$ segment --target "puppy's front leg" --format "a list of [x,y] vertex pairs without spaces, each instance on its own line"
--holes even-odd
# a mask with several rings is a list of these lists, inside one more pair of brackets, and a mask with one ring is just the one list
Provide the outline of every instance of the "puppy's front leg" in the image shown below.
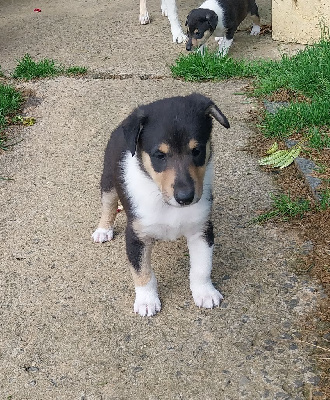
[[219,291],[215,289],[211,281],[212,260],[214,243],[213,228],[211,221],[209,221],[206,226],[203,232],[197,233],[187,238],[190,257],[190,287],[195,303],[198,307],[211,308],[220,304],[223,298],[223,297]]
[[151,261],[152,241],[150,240],[142,241],[137,235],[130,221],[128,221],[126,232],[126,249],[128,258],[131,265],[130,266],[135,287],[136,296],[134,306],[134,312],[138,313],[142,316],[150,316],[154,315],[161,310],[161,304],[158,296],[157,285],[157,281],[151,266]]

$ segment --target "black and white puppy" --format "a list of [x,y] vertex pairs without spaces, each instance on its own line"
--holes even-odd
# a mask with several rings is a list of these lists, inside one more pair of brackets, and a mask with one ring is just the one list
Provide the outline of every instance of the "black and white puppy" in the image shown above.
[[[187,36],[184,34],[179,21],[177,9],[176,2],[175,0],[161,0],[161,10],[163,15],[168,17],[170,23],[173,42],[181,43],[187,41]],[[147,8],[147,0],[140,0],[140,14],[139,19],[141,24],[149,24],[150,20],[149,14]]]
[[127,215],[126,240],[126,250],[135,286],[136,296],[133,310],[143,316],[152,316],[162,308],[158,295],[156,279],[151,267],[151,253],[154,240],[174,240],[182,236],[186,236],[190,257],[190,287],[195,303],[199,307],[211,308],[220,304],[223,296],[214,287],[211,281],[212,257],[214,238],[210,214],[212,203],[212,183],[213,173],[211,140],[212,116],[225,127],[229,128],[228,120],[214,103],[208,97],[195,93],[188,96],[163,99],[135,109],[112,134],[105,151],[103,173],[101,179],[101,196],[102,208],[101,217],[98,227],[92,236],[95,242],[104,242],[113,239],[113,227],[119,199]]
[[189,51],[194,48],[198,48],[203,52],[203,47],[210,36],[214,34],[215,38],[219,45],[219,54],[223,56],[227,54],[232,43],[235,32],[240,24],[246,17],[250,13],[252,17],[253,24],[251,32],[251,35],[259,35],[260,31],[260,20],[258,12],[258,8],[254,0],[206,0],[198,9],[194,9],[189,14],[186,22],[188,38],[186,49]]

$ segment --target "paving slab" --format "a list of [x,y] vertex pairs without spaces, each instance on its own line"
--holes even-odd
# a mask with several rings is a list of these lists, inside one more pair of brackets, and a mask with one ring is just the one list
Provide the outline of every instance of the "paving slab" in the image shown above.
[[[264,399],[302,399],[319,381],[309,356],[309,350],[301,340],[300,325],[315,306],[320,296],[317,284],[295,273],[296,262],[304,248],[297,234],[272,225],[262,226],[249,223],[256,214],[270,205],[269,194],[277,190],[270,177],[259,168],[256,160],[245,149],[252,132],[246,120],[256,104],[242,94],[246,81],[234,81],[218,83],[186,83],[169,78],[167,65],[179,52],[177,45],[171,44],[167,21],[157,17],[147,28],[136,25],[137,14],[128,1],[95,1],[85,2],[44,1],[39,4],[29,1],[3,1],[1,13],[1,32],[8,37],[2,43],[1,64],[6,71],[14,67],[13,60],[26,52],[34,56],[51,56],[64,63],[84,64],[97,71],[135,72],[129,79],[59,78],[20,84],[32,92],[35,100],[28,103],[24,112],[38,121],[20,132],[21,142],[0,157],[0,173],[13,179],[0,182],[0,296],[1,312],[0,343],[0,397],[13,400],[48,399],[64,400],[167,399],[211,400]],[[153,318],[143,318],[133,313],[134,289],[126,258],[124,241],[125,215],[120,213],[116,224],[114,241],[100,245],[93,243],[90,236],[99,219],[99,183],[104,148],[111,132],[135,106],[164,97],[189,94],[196,91],[211,97],[229,119],[232,129],[226,130],[214,122],[213,132],[215,175],[213,219],[215,228],[215,245],[213,281],[226,297],[221,307],[211,310],[198,309],[193,302],[189,288],[187,247],[184,240],[157,243],[152,257],[158,281],[163,310]],[[162,79],[139,79],[139,73],[164,74]],[[27,6],[42,9],[40,14],[23,14]],[[106,42],[116,50],[109,59],[103,60],[107,51]],[[141,34],[143,28],[159,34],[158,39]],[[121,27],[123,18],[131,22],[130,29]],[[150,1],[150,10],[158,10],[158,2]],[[150,45],[150,39],[162,44],[161,49]],[[22,37],[23,25],[28,33]],[[41,18],[48,18],[46,26]]]

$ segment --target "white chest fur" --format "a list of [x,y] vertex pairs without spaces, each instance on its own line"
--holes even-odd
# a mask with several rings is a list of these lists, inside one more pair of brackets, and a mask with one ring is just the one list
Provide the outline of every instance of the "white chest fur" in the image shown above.
[[205,175],[203,187],[203,194],[200,200],[195,204],[183,207],[170,205],[165,202],[160,190],[154,181],[144,172],[140,168],[136,156],[132,157],[131,153],[128,152],[124,158],[124,179],[126,186],[126,193],[130,199],[136,216],[139,220],[139,225],[145,235],[156,239],[167,240],[174,240],[181,236],[188,237],[202,230],[205,222],[208,220],[212,204],[211,199],[212,191],[213,169],[212,161],[208,164]]

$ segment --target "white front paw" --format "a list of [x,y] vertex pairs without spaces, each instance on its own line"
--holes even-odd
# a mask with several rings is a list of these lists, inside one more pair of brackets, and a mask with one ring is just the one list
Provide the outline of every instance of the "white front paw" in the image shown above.
[[112,240],[113,236],[113,229],[111,228],[109,229],[99,228],[95,230],[95,231],[92,235],[92,237],[95,243],[96,242],[101,243]]
[[157,287],[157,282],[155,277],[153,272],[150,281],[144,286],[135,286],[136,297],[134,305],[134,312],[142,316],[152,316],[161,310],[161,304],[158,296]]
[[187,41],[187,37],[180,28],[172,31],[173,43],[180,43],[185,42]]
[[257,36],[260,34],[260,26],[258,25],[253,25],[253,27],[252,27],[250,35]]
[[212,308],[216,306],[219,306],[221,302],[223,299],[223,297],[219,291],[215,289],[212,283],[205,283],[207,284],[196,286],[190,290],[192,290],[192,293],[195,304],[199,307],[208,308]]
[[140,15],[139,19],[140,23],[140,24],[144,25],[150,23],[150,20],[148,12],[144,13],[146,14]]
[[141,297],[136,296],[136,299],[134,305],[134,312],[137,313],[142,316],[152,316],[154,315],[161,310],[161,304],[157,294],[153,296],[149,296]]

